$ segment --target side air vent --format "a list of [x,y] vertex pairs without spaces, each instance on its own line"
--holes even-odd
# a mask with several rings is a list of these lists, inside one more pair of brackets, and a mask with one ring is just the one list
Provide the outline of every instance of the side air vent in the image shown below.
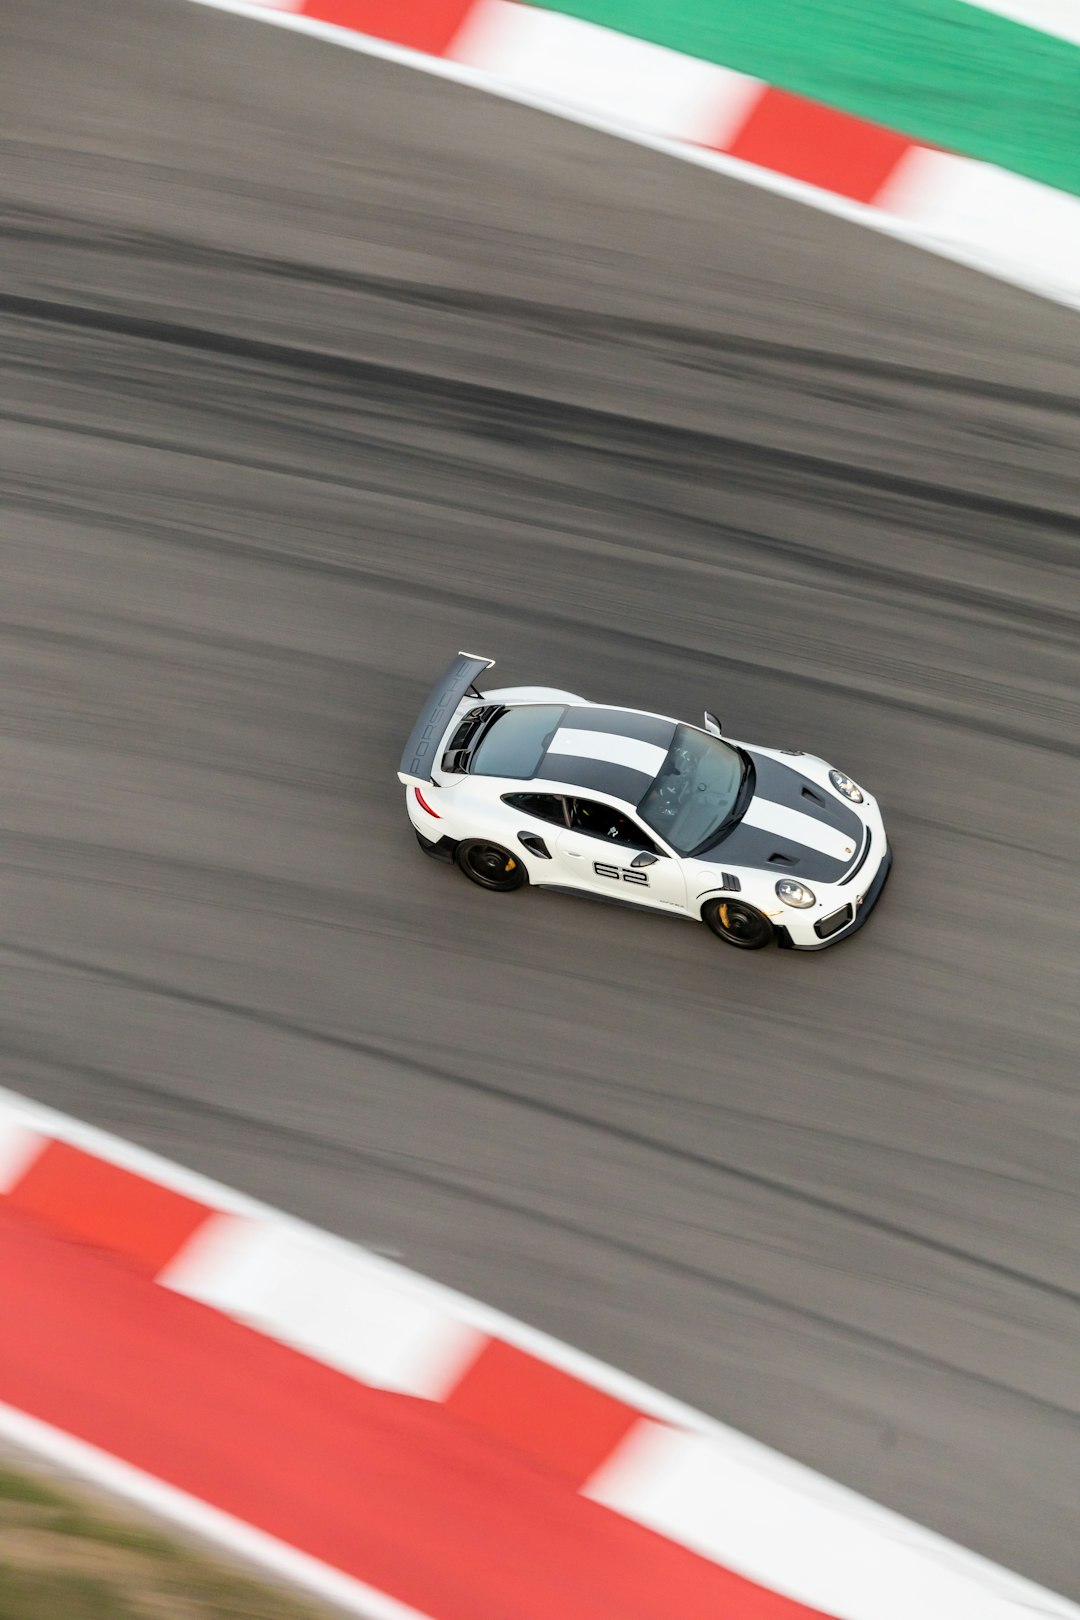
[[821,808],[827,808],[828,802],[824,796],[815,789],[804,784],[801,790],[802,797],[810,801]]
[[794,867],[799,864],[798,858],[779,851],[774,851],[768,858],[768,863],[784,867]]
[[733,874],[725,872],[721,874],[722,882],[722,887],[725,891],[732,892],[741,892],[741,881]]
[[551,856],[546,844],[541,836],[528,830],[518,831],[517,837],[523,847],[536,856],[543,859],[550,860]]

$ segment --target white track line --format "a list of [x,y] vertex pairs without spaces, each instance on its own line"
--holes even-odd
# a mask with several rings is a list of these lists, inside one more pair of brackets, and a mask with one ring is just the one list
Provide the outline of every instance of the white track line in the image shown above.
[[1080,45],[1080,0],[963,0],[975,8],[993,13],[1035,31],[1050,35],[1072,44]]

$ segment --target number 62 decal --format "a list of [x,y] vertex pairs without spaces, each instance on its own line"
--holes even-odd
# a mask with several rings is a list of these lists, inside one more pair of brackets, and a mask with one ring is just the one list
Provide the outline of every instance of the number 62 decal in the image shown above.
[[597,876],[611,879],[615,881],[623,880],[629,883],[648,886],[649,882],[647,874],[643,871],[635,871],[610,864],[598,862],[594,862],[593,869]]

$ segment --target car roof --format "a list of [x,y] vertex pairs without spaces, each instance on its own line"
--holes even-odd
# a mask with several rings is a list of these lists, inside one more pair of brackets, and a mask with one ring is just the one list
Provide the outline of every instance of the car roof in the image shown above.
[[534,777],[535,782],[549,782],[604,794],[634,807],[641,801],[663,764],[674,737],[677,721],[633,710],[586,705],[569,706],[552,735]]

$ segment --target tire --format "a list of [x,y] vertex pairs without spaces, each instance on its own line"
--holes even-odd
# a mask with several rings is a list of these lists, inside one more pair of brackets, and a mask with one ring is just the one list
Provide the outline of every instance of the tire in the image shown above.
[[462,841],[456,852],[457,863],[466,876],[483,888],[498,892],[510,892],[523,886],[528,880],[524,865],[518,857],[495,843],[480,839]]
[[702,919],[716,935],[730,945],[746,950],[760,949],[770,944],[774,937],[775,930],[770,920],[759,911],[740,899],[723,897],[707,902],[702,911]]

